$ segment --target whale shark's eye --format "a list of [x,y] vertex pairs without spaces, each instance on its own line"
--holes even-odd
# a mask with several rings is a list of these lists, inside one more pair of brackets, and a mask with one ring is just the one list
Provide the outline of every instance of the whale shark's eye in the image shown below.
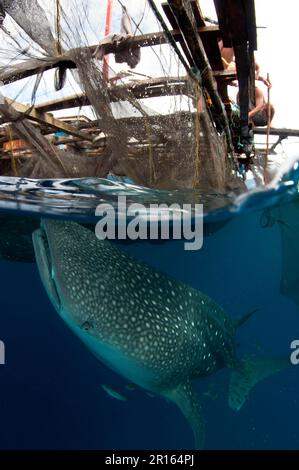
[[84,331],[88,331],[92,329],[93,328],[93,324],[91,322],[87,321],[85,322],[81,325],[81,329],[86,330]]

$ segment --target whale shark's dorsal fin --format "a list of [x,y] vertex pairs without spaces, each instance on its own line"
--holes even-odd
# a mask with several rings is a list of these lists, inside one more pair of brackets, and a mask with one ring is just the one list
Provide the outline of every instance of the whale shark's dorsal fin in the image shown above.
[[251,389],[260,381],[290,366],[290,362],[288,358],[276,359],[252,359],[240,361],[235,370],[233,370],[229,389],[229,407],[238,412],[247,399]]
[[192,385],[190,381],[189,381],[184,384],[180,385],[166,394],[167,398],[173,401],[180,409],[190,424],[192,428],[194,433],[196,449],[202,449],[204,444],[204,421],[202,417],[201,408],[196,395],[193,389]]

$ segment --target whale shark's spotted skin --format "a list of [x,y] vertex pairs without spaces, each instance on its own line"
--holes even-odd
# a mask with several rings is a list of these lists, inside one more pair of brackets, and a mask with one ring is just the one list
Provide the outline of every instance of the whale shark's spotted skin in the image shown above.
[[[38,266],[45,286],[56,309],[73,330],[101,360],[138,385],[172,399],[181,409],[193,427],[198,448],[203,444],[203,428],[199,407],[193,393],[190,382],[193,378],[208,375],[223,367],[233,367],[237,365],[234,348],[234,334],[237,326],[213,300],[200,292],[162,273],[126,254],[110,242],[97,240],[94,233],[74,222],[54,221],[43,221],[42,229],[34,233],[34,243]],[[246,379],[241,391],[235,386],[236,409],[241,406],[252,384]]]

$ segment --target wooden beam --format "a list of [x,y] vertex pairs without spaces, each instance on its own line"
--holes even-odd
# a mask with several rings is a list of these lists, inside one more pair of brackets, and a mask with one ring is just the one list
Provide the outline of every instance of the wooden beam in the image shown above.
[[54,118],[51,114],[43,113],[33,107],[19,103],[9,99],[5,99],[5,104],[0,104],[0,114],[1,112],[1,106],[9,106],[21,116],[31,120],[51,127],[56,130],[61,131],[73,136],[78,137],[83,140],[93,140],[92,136],[78,130],[74,127],[67,123],[61,120]]
[[55,68],[60,65],[64,64],[68,68],[75,68],[74,62],[68,59],[61,57],[49,59],[46,58],[36,59],[31,59],[25,60],[14,65],[5,66],[0,68],[0,80],[5,85],[37,74],[42,73],[48,70]]
[[60,98],[36,105],[35,107],[39,112],[46,113],[51,112],[57,110],[66,109],[70,109],[76,107],[89,106],[90,103],[87,97],[83,94],[76,95],[72,95],[68,97],[64,98]]
[[[76,66],[71,56],[75,56],[77,50],[72,50],[61,56],[52,58],[29,59],[11,66],[12,65],[1,67],[0,74],[0,81],[6,84],[40,73],[44,72],[62,65],[68,68],[75,68]],[[158,32],[135,36],[121,43],[113,43],[111,39],[101,43],[105,54],[114,53],[122,50],[128,46],[135,46],[144,47],[160,45],[168,43],[168,41],[163,32]],[[200,27],[198,29],[199,34],[203,36],[217,35],[221,34],[218,27],[212,26]],[[88,47],[82,49],[90,55],[93,55],[98,46],[95,45]],[[170,31],[177,42],[182,37],[178,30]]]
[[[173,77],[168,78],[162,77],[161,78],[151,79],[146,81],[142,81],[132,85],[118,85],[108,90],[109,92],[111,101],[115,101],[129,94],[133,94],[136,99],[163,96],[168,95],[183,94],[187,93],[187,85],[188,77],[179,78]],[[51,112],[56,110],[65,109],[90,105],[88,98],[83,94],[73,95],[65,98],[61,98],[36,105],[35,109],[42,112]],[[217,81],[225,80],[230,81],[236,79],[236,73],[232,71],[223,70],[225,71],[215,71],[213,74]]]
[[[270,135],[272,135],[279,136],[284,138],[293,137],[299,137],[299,131],[298,129],[278,128],[271,128],[270,131]],[[259,135],[266,135],[267,133],[267,128],[260,128],[256,127],[255,129],[254,127],[254,134]]]
[[[117,101],[122,98],[125,100],[131,93],[135,99],[156,97],[168,95],[176,95],[185,94],[187,91],[187,77],[180,78],[172,77],[162,77],[159,78],[142,81],[129,85],[120,85],[112,87],[108,90],[111,101]],[[75,107],[87,106],[90,105],[88,98],[83,94],[79,95],[75,95],[65,98],[61,98],[37,105],[35,107],[38,111],[45,112],[49,112],[60,109],[69,109]]]
[[217,71],[213,71],[213,75],[216,80],[225,80],[229,81],[232,80],[236,80],[237,76],[236,71],[228,70],[219,70]]
[[[120,85],[112,87],[109,91],[111,101],[115,101],[129,94],[133,94],[136,99],[170,95],[187,93],[187,77],[178,78],[176,77],[161,77],[142,81],[129,85]],[[90,103],[87,97],[83,94],[79,94],[77,95],[72,95],[68,97],[60,98],[47,102],[35,105],[35,110],[44,113],[52,112],[52,111],[64,109],[70,109],[76,107],[89,106]],[[217,81],[228,81],[236,79],[236,73],[232,71],[223,70],[225,71],[215,71],[213,74]],[[0,118],[0,125],[8,121],[5,118]]]

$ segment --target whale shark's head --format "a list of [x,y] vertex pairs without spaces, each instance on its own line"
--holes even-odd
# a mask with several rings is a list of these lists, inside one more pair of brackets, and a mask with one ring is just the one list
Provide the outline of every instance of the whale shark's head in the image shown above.
[[73,328],[76,326],[85,331],[92,329],[92,321],[89,314],[89,304],[88,291],[87,287],[90,281],[86,276],[87,275],[82,264],[75,263],[78,258],[83,259],[87,262],[93,262],[88,257],[92,253],[92,249],[85,253],[81,252],[88,248],[80,239],[80,231],[72,230],[73,225],[65,222],[53,220],[43,220],[39,229],[33,233],[33,241],[37,264],[45,288],[51,301],[58,312],[69,325]]
[[[198,356],[208,357],[204,349],[211,338],[220,338],[217,347],[223,349],[222,329],[228,333],[227,320],[223,311],[208,297],[128,255],[110,242],[98,240],[93,232],[71,221],[43,220],[39,229],[34,233],[33,239],[37,262],[43,283],[52,302],[58,312],[69,325],[77,327],[106,342],[118,346],[139,358],[147,358],[153,367],[168,368],[173,366],[177,343],[184,344],[191,362],[196,364]],[[187,369],[183,357],[177,362],[183,369]]]

